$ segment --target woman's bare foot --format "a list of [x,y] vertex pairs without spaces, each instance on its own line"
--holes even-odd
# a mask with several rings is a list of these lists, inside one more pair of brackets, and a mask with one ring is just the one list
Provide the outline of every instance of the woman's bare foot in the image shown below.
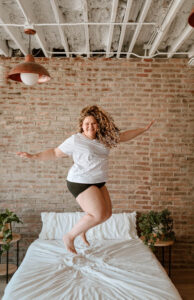
[[86,234],[84,232],[80,234],[81,237],[84,242],[87,246],[91,246],[90,245],[86,237]]
[[74,246],[74,239],[72,238],[67,234],[63,236],[63,241],[68,251],[73,252],[71,253],[77,254],[76,250]]

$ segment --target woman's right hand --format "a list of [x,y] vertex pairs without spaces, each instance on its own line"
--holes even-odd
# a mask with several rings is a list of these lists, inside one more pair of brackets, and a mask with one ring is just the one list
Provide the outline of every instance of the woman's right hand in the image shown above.
[[26,152],[17,152],[16,154],[21,157],[26,158],[32,159],[33,157],[33,155]]

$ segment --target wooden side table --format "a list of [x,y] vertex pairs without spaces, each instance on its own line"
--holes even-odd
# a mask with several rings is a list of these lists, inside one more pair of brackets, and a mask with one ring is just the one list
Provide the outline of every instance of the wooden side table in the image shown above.
[[[19,234],[14,233],[12,234],[13,238],[10,244],[16,243],[17,245],[17,252],[16,254],[17,262],[16,266],[15,264],[9,264],[9,249],[6,253],[6,264],[1,264],[1,255],[0,258],[0,276],[6,275],[6,283],[8,283],[8,278],[9,274],[13,274],[17,269],[19,265],[19,242],[21,238],[21,235]],[[0,238],[0,247],[4,244],[3,240],[4,239]]]
[[162,264],[164,268],[165,264],[165,247],[168,247],[169,252],[168,259],[168,274],[170,278],[171,276],[171,256],[172,246],[174,243],[173,239],[168,241],[158,241],[155,243],[155,247],[161,247],[162,249]]
[[[168,247],[169,252],[168,259],[168,274],[170,278],[171,276],[171,258],[172,246],[174,243],[174,241],[172,240],[165,241],[159,240],[155,242],[154,246],[157,247],[161,247],[162,249],[162,264],[164,268],[165,264],[165,247]],[[142,236],[140,237],[142,241],[144,240],[144,236]]]

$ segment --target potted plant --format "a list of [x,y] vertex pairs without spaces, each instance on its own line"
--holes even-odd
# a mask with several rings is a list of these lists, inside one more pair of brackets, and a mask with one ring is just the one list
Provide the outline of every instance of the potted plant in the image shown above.
[[145,213],[140,216],[138,224],[141,232],[141,237],[145,244],[149,246],[152,250],[154,250],[154,246],[157,241],[162,241],[175,240],[175,234],[173,230],[173,220],[170,215],[172,214],[167,210],[169,209],[165,209],[160,212],[152,211],[147,212],[149,213]]
[[4,212],[0,213],[0,237],[3,241],[3,243],[1,246],[0,256],[2,253],[10,249],[10,244],[13,238],[12,233],[12,225],[11,227],[12,222],[21,223],[23,223],[15,213],[6,209]]

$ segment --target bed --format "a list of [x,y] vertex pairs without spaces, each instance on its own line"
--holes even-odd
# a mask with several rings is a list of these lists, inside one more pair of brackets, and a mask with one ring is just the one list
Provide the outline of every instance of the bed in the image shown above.
[[125,300],[134,299],[149,300],[179,300],[181,297],[165,271],[150,249],[138,238],[136,230],[136,212],[130,213],[113,214],[109,220],[102,224],[95,227],[88,231],[87,236],[90,243],[89,247],[85,245],[79,237],[75,241],[75,245],[78,253],[77,255],[67,252],[61,239],[64,233],[69,231],[83,214],[82,212],[70,213],[48,213],[44,212],[41,215],[43,225],[39,238],[32,243],[28,249],[23,261],[18,269],[12,277],[5,290],[2,300],[30,300],[34,299],[41,300]]

